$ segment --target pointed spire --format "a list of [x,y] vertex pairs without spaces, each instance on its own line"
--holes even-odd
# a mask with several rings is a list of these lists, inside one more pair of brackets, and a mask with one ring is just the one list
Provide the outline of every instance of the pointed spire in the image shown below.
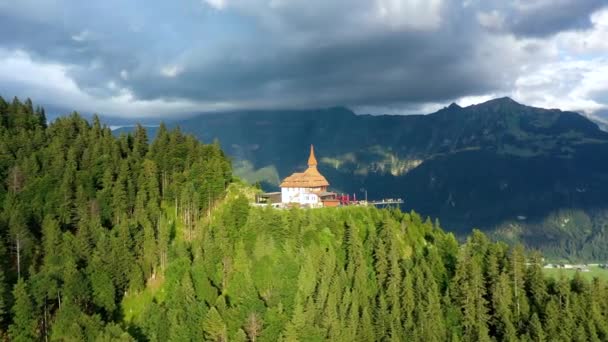
[[317,165],[317,161],[314,154],[314,147],[311,143],[310,151],[310,155],[308,161],[308,166],[311,167],[316,167]]

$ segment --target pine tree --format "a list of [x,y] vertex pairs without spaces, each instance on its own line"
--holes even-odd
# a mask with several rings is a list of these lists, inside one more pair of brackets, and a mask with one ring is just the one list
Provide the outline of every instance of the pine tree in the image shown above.
[[[4,324],[4,317],[6,313],[7,303],[6,290],[7,286],[5,272],[4,267],[0,267],[0,333]],[[3,247],[0,242],[0,259],[4,259]]]
[[606,291],[606,287],[599,278],[595,278],[592,282],[591,287],[589,291],[588,298],[590,309],[589,307],[589,312],[591,319],[595,326],[595,329],[600,340],[604,340],[608,339],[608,323],[605,318],[607,313],[602,307],[608,306],[606,302],[607,297],[605,297]]
[[145,128],[139,124],[137,124],[135,130],[133,138],[133,154],[135,158],[139,160],[146,156],[148,149],[148,141],[147,132]]
[[33,304],[28,291],[25,281],[21,278],[20,278],[14,288],[13,292],[14,302],[12,310],[13,318],[13,322],[9,328],[9,335],[12,341],[20,342],[21,341],[31,341],[36,339],[37,334],[36,330],[37,322],[35,318],[35,314]]
[[513,302],[512,309],[514,325],[520,330],[525,322],[525,317],[528,317],[529,311],[529,306],[525,292],[525,283],[524,279],[526,270],[526,262],[524,253],[524,249],[522,245],[518,245],[512,249],[509,258],[509,262],[510,278],[513,291]]
[[560,338],[559,334],[560,326],[560,310],[558,302],[556,298],[550,298],[545,308],[544,313],[544,320],[542,326],[544,327],[544,331],[546,335],[546,341],[555,341]]
[[565,340],[572,340],[575,330],[575,322],[572,316],[571,297],[571,284],[570,280],[564,277],[557,280],[555,291],[557,299],[559,313],[558,320],[558,338]]
[[542,270],[542,256],[538,253],[533,253],[530,259],[530,265],[526,268],[525,287],[532,306],[537,312],[541,312],[545,304],[547,293],[545,277]]
[[75,221],[76,215],[76,207],[77,157],[77,153],[74,147],[72,147],[68,150],[59,191],[60,195],[58,212],[60,223],[66,226],[72,227],[77,222]]
[[8,110],[9,106],[7,102],[0,96],[0,127],[4,128],[8,127]]
[[61,231],[58,223],[52,216],[48,215],[43,222],[43,226],[42,229],[43,235],[42,239],[44,252],[44,267],[47,273],[52,276],[57,276],[61,273],[62,263],[61,248],[62,240]]
[[488,315],[487,302],[485,298],[486,291],[480,263],[469,255],[469,244],[466,249],[462,249],[458,259],[458,263],[454,280],[455,297],[461,309],[462,316],[463,336],[463,340],[468,341],[489,341],[488,322]]
[[499,339],[505,341],[512,341],[516,339],[517,332],[512,321],[512,317],[511,308],[513,304],[513,297],[510,284],[509,283],[509,275],[505,273],[501,273],[498,278],[498,282],[494,286],[491,291],[493,311],[492,323],[496,330],[496,334]]
[[382,238],[378,238],[374,250],[374,268],[375,270],[377,283],[379,288],[385,290],[386,288],[386,280],[388,276],[388,262],[386,252],[386,246]]
[[414,330],[416,324],[414,316],[414,311],[416,307],[416,303],[414,291],[413,279],[414,277],[413,273],[408,273],[405,277],[403,285],[401,290],[402,304],[401,312],[404,329],[404,334],[407,339],[410,340],[413,338]]
[[545,333],[543,329],[543,327],[539,318],[537,314],[533,312],[529,325],[528,330],[530,337],[530,339],[534,342],[542,342],[546,341],[545,337]]
[[166,217],[161,213],[159,218],[157,222],[157,239],[158,257],[161,270],[164,271],[169,261],[168,256],[168,251],[170,239],[170,230],[169,223]]
[[206,341],[222,342],[227,341],[227,328],[225,323],[221,316],[214,306],[207,313],[203,321],[203,333]]
[[381,293],[378,296],[377,301],[375,305],[376,309],[374,316],[374,330],[376,333],[375,340],[381,341],[384,340],[388,340],[390,336],[390,322],[387,322],[390,316],[387,301],[385,295]]
[[104,308],[108,313],[112,313],[116,307],[115,302],[115,293],[116,291],[110,274],[107,270],[98,251],[95,252],[88,266],[88,272],[92,290],[93,302],[100,307]]
[[167,315],[169,319],[171,326],[169,334],[171,340],[196,340],[200,335],[200,328],[201,324],[206,325],[203,321],[202,312],[198,302],[197,302],[191,276],[189,272],[185,272],[183,276],[177,285],[177,289],[168,302],[168,310]]
[[129,169],[127,161],[122,161],[120,167],[116,181],[114,184],[112,192],[112,202],[113,210],[115,214],[114,222],[117,224],[121,224],[121,217],[128,215],[129,200],[128,193]]
[[263,323],[261,319],[257,313],[253,312],[250,313],[244,326],[244,331],[246,332],[247,336],[251,342],[255,342],[257,338],[261,333],[263,327]]
[[33,239],[29,230],[28,229],[23,212],[24,208],[18,205],[10,209],[9,232],[11,246],[15,256],[15,267],[17,271],[17,276],[20,278],[27,269],[27,263],[31,249],[32,241]]
[[63,289],[63,296],[62,300],[77,305],[83,304],[89,301],[90,297],[90,289],[88,279],[77,266],[74,260],[66,260],[63,271],[62,277],[64,282]]

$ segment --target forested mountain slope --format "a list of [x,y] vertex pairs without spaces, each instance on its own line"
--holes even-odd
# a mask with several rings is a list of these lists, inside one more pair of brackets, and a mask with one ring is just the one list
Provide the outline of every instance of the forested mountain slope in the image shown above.
[[608,134],[580,114],[523,106],[507,97],[464,108],[452,105],[430,115],[388,116],[356,115],[345,108],[293,111],[260,111],[208,114],[179,122],[180,127],[204,141],[220,140],[228,155],[232,157],[236,174],[252,182],[261,181],[267,189],[274,189],[282,178],[305,167],[308,146],[314,143],[319,157],[319,169],[330,182],[334,190],[363,196],[363,189],[367,190],[370,198],[400,197],[405,199],[404,209],[439,218],[450,229],[464,235],[475,227],[495,233],[505,239],[524,241],[527,245],[545,250],[553,257],[568,257],[573,259],[608,260],[608,235],[606,231],[608,200]]
[[45,125],[43,112],[17,100],[9,104],[0,99],[0,171],[6,181],[1,187],[0,234],[0,338],[15,341],[49,340],[54,341],[371,341],[375,340],[458,341],[522,340],[527,341],[608,340],[608,284],[599,280],[589,282],[577,275],[572,279],[548,279],[543,276],[540,255],[491,241],[478,230],[462,245],[449,233],[415,213],[357,207],[310,210],[280,210],[250,207],[251,189],[233,182],[230,164],[217,144],[205,145],[177,130],[168,131],[162,126],[155,141],[148,143],[145,130],[138,128],[133,135],[114,136],[96,120],[91,125],[75,114]]
[[603,340],[608,338],[608,287],[600,279],[589,283],[577,274],[574,279],[546,279],[542,272],[542,259],[539,254],[527,255],[521,247],[511,249],[505,244],[493,244],[478,230],[462,245],[431,221],[423,221],[418,214],[358,207],[282,211],[270,208],[248,208],[246,199],[235,192],[188,249],[176,250],[174,262],[168,269],[164,286],[128,302],[127,310],[133,309],[129,322],[153,341],[178,340],[196,340],[202,334],[209,341],[479,341],[506,340],[541,341]]
[[[47,127],[42,109],[34,109],[30,100],[22,103],[17,99],[8,104],[0,97],[0,198],[0,331],[7,332],[13,341],[27,341],[50,337],[54,340],[92,340],[103,335],[108,339],[121,330],[116,326],[103,324],[120,320],[120,300],[126,293],[143,290],[147,279],[166,269],[170,244],[175,235],[175,216],[179,216],[186,228],[180,233],[189,234],[197,228],[200,215],[219,200],[232,177],[230,163],[218,145],[204,145],[177,130],[161,130],[153,144],[149,143],[144,129],[139,127],[133,135],[116,137],[96,119],[91,125],[76,114],[58,119]],[[170,203],[172,211],[162,210],[164,203]]]

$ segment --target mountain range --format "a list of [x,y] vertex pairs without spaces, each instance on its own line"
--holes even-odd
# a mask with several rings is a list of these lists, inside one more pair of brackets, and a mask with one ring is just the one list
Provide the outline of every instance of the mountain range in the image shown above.
[[501,98],[464,108],[454,104],[428,115],[358,115],[343,107],[311,110],[244,111],[201,115],[172,124],[208,143],[217,138],[224,149],[233,159],[236,174],[251,182],[261,182],[266,190],[277,189],[280,180],[293,172],[304,169],[310,144],[314,144],[320,169],[335,191],[363,197],[365,190],[370,199],[397,197],[405,199],[404,210],[412,209],[430,217],[438,217],[445,228],[461,235],[476,226],[506,241],[522,241],[529,246],[542,249],[550,257],[576,259],[608,259],[608,237],[605,226],[608,221],[608,134],[587,118],[577,113],[522,105],[509,98]]

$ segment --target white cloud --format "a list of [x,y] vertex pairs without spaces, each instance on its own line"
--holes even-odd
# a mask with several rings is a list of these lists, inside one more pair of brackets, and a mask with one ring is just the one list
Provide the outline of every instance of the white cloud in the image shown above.
[[590,29],[579,31],[570,31],[561,33],[549,40],[542,43],[542,50],[554,50],[553,56],[546,59],[541,59],[525,65],[516,80],[512,93],[518,101],[540,107],[557,108],[567,110],[578,111],[588,114],[608,108],[608,7],[591,14],[591,21],[593,25]]
[[170,78],[174,78],[176,77],[183,72],[183,68],[181,66],[175,65],[168,65],[163,67],[162,67],[160,71],[163,76]]
[[400,104],[386,105],[356,106],[350,109],[357,114],[386,115],[412,115],[427,114],[435,112],[446,106],[441,103],[423,103],[414,105],[408,104]]
[[591,15],[591,21],[593,26],[591,29],[580,31],[572,31],[560,33],[556,38],[556,42],[562,49],[572,53],[584,54],[587,53],[608,53],[608,7]]
[[76,41],[77,42],[83,42],[90,39],[91,35],[91,32],[87,30],[84,30],[79,33],[71,36],[72,40]]
[[[389,31],[407,31],[414,30],[427,31],[439,29],[442,23],[442,16],[445,5],[444,0],[245,0],[226,3],[227,0],[203,0],[207,2],[217,2],[213,7],[227,8],[255,19],[264,28],[270,30],[274,37],[286,36],[290,40],[307,38],[306,43],[312,42],[316,44],[338,41],[351,37],[360,39],[366,36]],[[291,41],[287,45],[293,45]]]
[[129,74],[128,71],[123,69],[122,71],[121,69],[120,75],[121,79],[125,80],[126,82],[129,78]]
[[227,4],[227,0],[203,0],[203,2],[214,8],[218,10],[222,10]]
[[570,0],[513,0],[512,3],[514,8],[520,11],[530,11],[545,7],[551,5],[551,4],[556,5],[559,3],[564,3]]
[[505,20],[504,16],[500,12],[496,10],[491,10],[493,11],[485,12],[481,11],[477,13],[477,19],[480,25],[485,28],[494,31],[501,31],[504,27]]
[[544,64],[537,69],[518,77],[513,94],[517,100],[531,105],[548,108],[558,108],[566,110],[580,111],[590,113],[607,107],[606,103],[595,100],[593,95],[603,91],[608,93],[608,59],[595,59],[593,60],[581,60],[559,61]]
[[67,67],[56,63],[46,63],[34,62],[30,56],[25,52],[20,50],[13,51],[9,51],[0,48],[0,73],[1,85],[5,82],[11,84],[18,84],[30,86],[37,89],[49,87],[54,87],[60,92],[67,94],[72,94],[78,91],[78,87],[74,81],[66,77]]
[[488,101],[497,97],[499,97],[495,94],[485,94],[487,95],[467,96],[463,97],[455,101],[459,106],[464,107],[481,103]]
[[21,89],[21,93],[13,94],[22,97],[31,97],[38,103],[49,106],[62,107],[69,106],[69,110],[110,115],[128,115],[134,118],[156,116],[177,115],[205,110],[210,111],[235,108],[232,103],[212,102],[198,102],[187,100],[167,100],[163,99],[145,100],[137,99],[132,92],[113,81],[107,82],[106,87],[113,92],[111,96],[105,97],[94,96],[81,89],[69,75],[69,66],[51,62],[42,62],[34,59],[26,52],[19,50],[7,50],[0,47],[0,84],[9,85],[13,89]]
[[376,7],[375,12],[377,22],[399,29],[406,28],[429,30],[436,29],[441,25],[441,14],[442,0],[375,0]]

